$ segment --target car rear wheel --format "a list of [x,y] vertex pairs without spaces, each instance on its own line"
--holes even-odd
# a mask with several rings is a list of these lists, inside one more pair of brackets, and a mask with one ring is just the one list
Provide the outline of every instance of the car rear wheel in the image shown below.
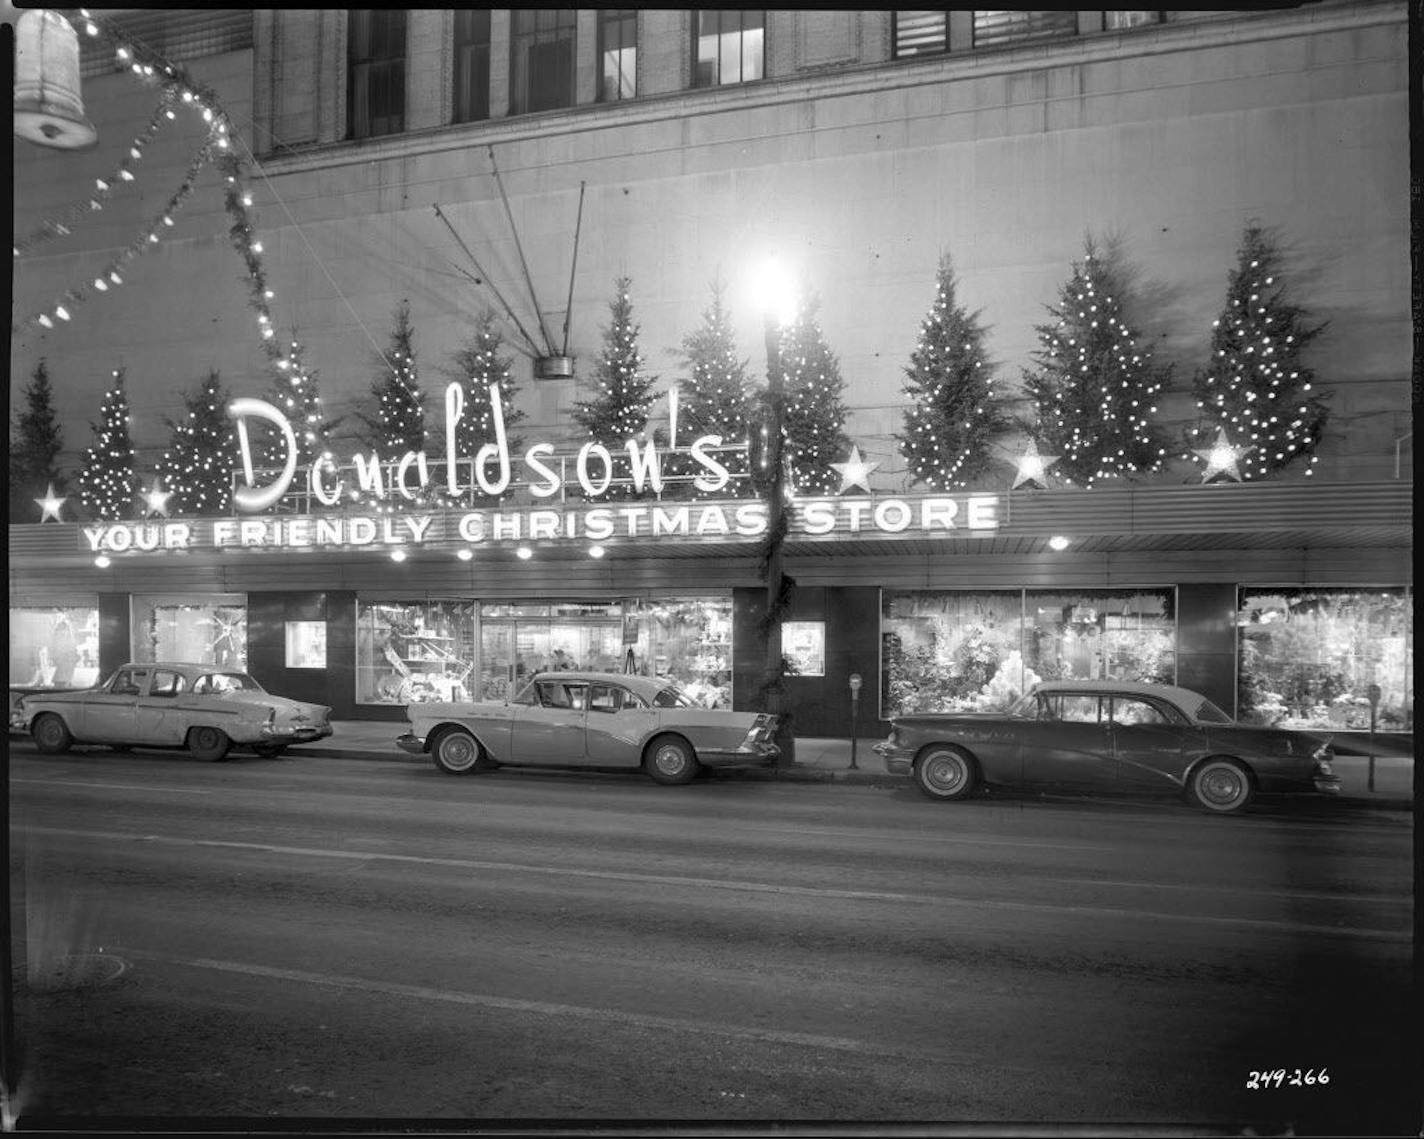
[[695,778],[700,766],[690,745],[683,739],[673,736],[662,736],[654,740],[645,755],[644,768],[648,775],[660,784],[669,785],[686,784]]
[[432,755],[437,768],[448,774],[467,774],[475,769],[480,758],[481,748],[478,742],[469,732],[454,727],[441,732],[432,745]]
[[978,771],[973,757],[961,749],[946,745],[933,746],[919,757],[914,765],[914,778],[921,792],[933,799],[944,801],[963,799],[972,792],[978,782]]
[[51,754],[61,754],[70,750],[74,739],[60,716],[53,714],[44,714],[38,718],[32,727],[32,735],[40,752]]
[[188,738],[189,749],[194,758],[206,762],[219,762],[227,756],[231,743],[229,737],[219,729],[209,726],[200,726],[190,730]]
[[255,744],[253,748],[254,753],[262,758],[276,758],[282,755],[286,749],[286,745],[282,744]]
[[1252,800],[1254,792],[1250,774],[1243,764],[1233,759],[1217,758],[1207,760],[1194,770],[1189,782],[1189,791],[1192,799],[1198,806],[1212,813],[1229,814],[1244,810]]

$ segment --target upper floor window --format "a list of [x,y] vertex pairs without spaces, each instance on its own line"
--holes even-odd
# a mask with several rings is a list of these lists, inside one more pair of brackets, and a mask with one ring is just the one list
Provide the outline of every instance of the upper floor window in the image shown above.
[[1104,30],[1116,30],[1160,23],[1164,14],[1159,11],[1105,11],[1104,16]]
[[926,54],[942,53],[948,50],[948,11],[896,11],[893,15],[893,58],[904,58]]
[[973,16],[973,42],[975,47],[989,47],[1075,35],[1077,31],[1077,11],[1012,11],[974,11]]
[[575,27],[576,12],[572,9],[512,9],[510,110],[513,115],[572,106],[574,101]]
[[355,139],[398,133],[404,129],[406,24],[406,11],[402,9],[353,10],[349,13],[348,34],[348,137]]
[[490,60],[490,13],[488,9],[461,8],[454,11],[454,60],[453,122],[479,121],[489,118]]
[[600,73],[598,97],[600,101],[614,101],[633,97],[636,93],[636,32],[637,10],[633,9],[599,10],[598,24]]
[[759,80],[764,74],[764,45],[765,12],[743,10],[696,12],[696,60],[694,85],[700,88]]

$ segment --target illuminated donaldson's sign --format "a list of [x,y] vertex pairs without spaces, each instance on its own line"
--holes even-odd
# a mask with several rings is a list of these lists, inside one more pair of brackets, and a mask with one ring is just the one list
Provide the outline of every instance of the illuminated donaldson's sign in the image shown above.
[[[646,503],[566,508],[417,512],[394,515],[323,515],[99,524],[82,526],[83,549],[95,554],[212,549],[358,549],[378,547],[440,548],[521,542],[602,541],[661,539],[714,543],[743,542],[765,536],[769,523],[766,503],[749,501],[688,504]],[[991,495],[966,495],[961,497],[813,499],[796,502],[789,509],[790,536],[825,537],[859,533],[982,536],[998,530],[998,498]]]
[[[704,496],[727,492],[727,500],[685,503],[662,501],[599,503],[614,483],[615,465],[628,472],[624,482],[639,492],[661,495],[667,484],[658,443],[628,439],[626,461],[595,442],[586,444],[575,455],[557,456],[551,443],[536,443],[524,451],[518,483],[495,386],[489,389],[489,411],[495,438],[471,458],[456,455],[456,426],[464,411],[463,389],[452,383],[445,393],[445,460],[432,463],[424,452],[409,452],[393,463],[382,463],[377,455],[357,456],[349,467],[339,469],[325,456],[309,465],[305,504],[324,511],[253,516],[286,501],[297,473],[295,435],[284,413],[265,401],[244,398],[231,401],[227,412],[235,421],[246,483],[233,491],[238,517],[83,525],[81,547],[94,554],[231,549],[305,550],[386,547],[445,548],[532,542],[602,542],[628,539],[735,544],[765,536],[769,523],[766,503],[734,498],[732,470],[721,460],[729,454],[745,460],[747,444],[724,445],[720,435],[701,436],[685,451],[677,451],[677,392],[669,392],[669,441],[694,474],[683,479]],[[998,530],[998,496],[969,494],[918,498],[826,497],[796,501],[789,508],[789,535],[816,539],[859,533],[980,536]],[[268,483],[258,485],[248,434],[248,419],[264,420],[277,429],[285,447],[285,464]],[[522,490],[537,504],[529,507],[429,508],[421,499],[432,490],[456,498],[467,493],[497,499]],[[558,500],[574,484],[588,503],[572,505]],[[349,504],[375,501],[375,514]],[[432,481],[432,470],[443,473],[443,482]],[[382,502],[405,507],[394,514]]]

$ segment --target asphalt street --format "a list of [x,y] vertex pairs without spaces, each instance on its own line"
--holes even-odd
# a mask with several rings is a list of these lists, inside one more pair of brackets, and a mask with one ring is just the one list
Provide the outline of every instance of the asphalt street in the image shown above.
[[9,763],[15,1094],[5,1111],[20,1127],[159,1121],[530,1121],[739,1124],[831,1121],[1171,1127],[1179,1133],[1418,1134],[1420,1060],[1413,997],[1413,822],[1407,813],[1325,817],[1284,807],[1242,818],[1212,818],[1180,804],[999,798],[952,806],[928,802],[911,788],[710,779],[671,789],[632,775],[499,772],[453,779],[426,765],[362,763],[306,756],[200,764],[184,754],[84,752],[48,758],[15,741]]

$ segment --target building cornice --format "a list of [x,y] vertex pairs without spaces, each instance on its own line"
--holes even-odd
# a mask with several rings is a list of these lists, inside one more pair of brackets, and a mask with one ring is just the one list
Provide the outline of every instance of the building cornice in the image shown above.
[[371,139],[310,145],[294,151],[262,153],[258,158],[269,177],[469,150],[474,147],[542,141],[733,111],[743,112],[815,100],[819,101],[1030,72],[1058,66],[1076,66],[1179,52],[1218,48],[1277,39],[1395,25],[1405,30],[1408,9],[1398,0],[1373,0],[1357,4],[1229,13],[1220,18],[1183,21],[993,50],[955,52],[918,59],[860,63],[744,84],[643,96],[626,102],[586,104],[564,110],[442,126]]

